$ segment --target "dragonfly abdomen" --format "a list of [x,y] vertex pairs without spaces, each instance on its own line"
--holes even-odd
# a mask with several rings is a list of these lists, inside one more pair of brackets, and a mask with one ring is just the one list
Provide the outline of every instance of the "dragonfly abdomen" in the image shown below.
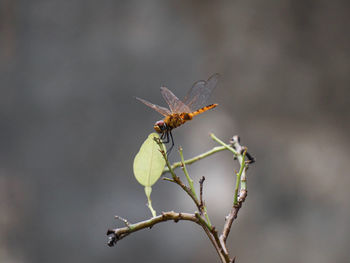
[[211,104],[207,106],[206,106],[195,111],[191,113],[188,114],[192,115],[191,117],[198,115],[205,112],[206,111],[214,108],[219,105],[217,104]]

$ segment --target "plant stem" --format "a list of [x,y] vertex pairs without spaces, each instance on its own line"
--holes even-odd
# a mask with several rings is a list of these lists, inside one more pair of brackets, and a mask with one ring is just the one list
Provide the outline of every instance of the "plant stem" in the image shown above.
[[181,165],[186,178],[188,182],[189,186],[191,190],[191,191],[196,198],[197,200],[198,198],[195,191],[193,183],[193,181],[190,177],[188,173],[188,171],[184,162],[183,151],[182,147],[179,147],[179,153],[181,160]]
[[225,148],[233,153],[236,158],[239,154],[236,150],[229,145],[225,143],[219,139],[212,133],[210,135],[212,139],[225,147]]
[[[217,146],[206,152],[192,158],[184,161],[184,164],[189,165],[193,163],[209,156],[217,152],[218,152],[228,149],[224,146]],[[173,169],[177,169],[175,168],[181,167],[182,163],[180,162],[175,162],[171,167]],[[166,167],[162,173],[169,172],[169,168]]]
[[212,225],[208,215],[206,206],[203,203],[199,202],[198,198],[195,191],[192,178],[189,175],[188,171],[184,162],[182,147],[180,147],[179,150],[183,171],[189,184],[191,191],[196,199],[198,204],[199,203],[200,203],[200,207],[199,208],[202,214],[205,216],[207,225],[208,225],[209,229],[211,229]]
[[[245,166],[245,161],[246,151],[244,151],[242,156],[239,156],[239,160],[241,165],[240,168],[239,172],[236,175],[236,184],[234,194],[234,205],[237,205],[238,203],[238,194],[239,186],[241,182],[241,178],[242,174],[245,169],[246,165]],[[245,186],[246,188],[246,185]]]

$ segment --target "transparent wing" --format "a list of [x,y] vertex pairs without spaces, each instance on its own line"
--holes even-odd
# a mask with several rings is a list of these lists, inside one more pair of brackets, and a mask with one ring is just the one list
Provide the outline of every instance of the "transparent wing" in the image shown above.
[[191,111],[195,111],[207,105],[206,104],[206,103],[212,92],[215,88],[217,84],[220,75],[217,73],[213,75],[206,81],[202,80],[200,80],[194,83],[192,87],[189,91],[184,99],[184,103]]
[[143,99],[136,97],[136,99],[140,101],[146,105],[150,107],[164,116],[166,116],[170,114],[171,114],[170,110],[168,109],[157,105],[149,102]]
[[163,97],[169,106],[170,109],[172,113],[190,112],[190,108],[188,107],[173,94],[169,89],[165,87],[161,87],[161,93]]

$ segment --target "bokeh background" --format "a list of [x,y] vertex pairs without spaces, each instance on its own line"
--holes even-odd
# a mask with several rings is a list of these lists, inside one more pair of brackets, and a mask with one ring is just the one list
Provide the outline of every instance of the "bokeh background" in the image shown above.
[[[133,98],[137,96],[164,106],[158,87],[165,85],[181,98],[196,80],[205,79],[218,71],[221,75],[220,82],[210,101],[220,106],[174,131],[176,145],[182,145],[187,159],[216,145],[207,135],[212,132],[225,141],[237,133],[258,161],[248,171],[248,198],[232,228],[228,243],[231,254],[237,256],[237,262],[349,262],[350,224],[349,188],[350,184],[349,140],[350,66],[349,1],[334,0],[280,1],[116,1],[0,0],[0,10],[0,212],[0,262],[219,262],[216,253],[200,228],[188,222],[165,223],[129,236],[112,248],[107,247],[106,229],[123,225],[113,218],[116,214],[135,222],[151,217],[143,190],[133,176],[132,167],[133,159],[143,141],[152,130],[153,123],[161,116]],[[233,171],[238,167],[228,152],[222,152],[190,167],[190,173],[196,182],[205,174],[204,195],[212,221],[220,229],[232,203]],[[153,187],[152,198],[154,207],[158,212],[170,210],[192,212],[196,209],[190,200],[177,186],[161,180]],[[176,161],[180,158],[174,150],[170,160]]]

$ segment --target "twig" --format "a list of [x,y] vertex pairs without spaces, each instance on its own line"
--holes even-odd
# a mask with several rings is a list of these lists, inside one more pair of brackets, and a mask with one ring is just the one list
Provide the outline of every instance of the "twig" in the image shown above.
[[197,196],[193,185],[193,181],[190,177],[188,171],[184,162],[183,152],[182,147],[179,147],[179,153],[181,160],[181,166],[182,168],[189,185],[191,191],[193,195],[197,200]]
[[202,177],[199,181],[200,187],[200,206],[202,207],[204,206],[203,197],[203,184],[205,180],[205,178],[203,175]]
[[174,220],[174,222],[177,222],[181,220],[185,220],[194,222],[200,225],[198,218],[194,215],[196,214],[184,213],[177,213],[173,211],[169,211],[171,212],[164,212],[160,215],[149,219],[144,221],[139,222],[134,224],[129,224],[128,226],[120,228],[114,229],[110,229],[107,231],[107,235],[113,235],[108,243],[109,246],[114,246],[116,242],[122,239],[128,235],[139,230],[147,228],[150,228],[156,224],[167,221],[172,220]]
[[240,200],[237,205],[234,205],[231,209],[230,213],[228,215],[225,219],[226,220],[225,223],[222,234],[220,236],[220,240],[222,244],[226,244],[226,241],[231,228],[233,222],[237,217],[239,211],[241,207],[243,202],[244,202],[247,195],[247,191],[245,191],[245,195],[241,197],[240,195]]
[[245,159],[245,157],[246,151],[244,151],[240,161],[241,161],[241,165],[240,169],[238,173],[236,173],[236,184],[234,194],[234,205],[237,205],[238,203],[238,194],[239,186],[241,182],[241,177],[246,168]]
[[189,185],[190,191],[191,189],[192,194],[195,199],[195,203],[197,206],[197,207],[201,213],[201,214],[205,216],[207,224],[208,224],[210,229],[212,226],[211,222],[208,215],[206,206],[205,206],[201,200],[199,201],[197,196],[193,185],[193,181],[189,175],[188,171],[184,162],[184,161],[182,149],[180,146],[179,151],[179,152],[181,160],[182,168]]
[[190,188],[186,186],[176,174],[174,174],[172,179],[166,179],[164,180],[172,182],[180,186],[191,198],[195,204],[197,208],[198,208],[200,212],[200,204],[197,198],[192,192]]
[[162,177],[162,180],[173,182],[176,182],[172,179],[167,177]]
[[[204,153],[187,160],[184,161],[185,166],[186,165],[189,165],[193,163],[209,156],[215,153],[226,150],[228,149],[224,146],[218,146]],[[181,167],[181,162],[176,162],[171,166],[173,170],[179,167]],[[163,172],[164,173],[169,172],[169,169],[170,168],[166,167]]]
[[232,146],[225,143],[219,139],[212,133],[210,135],[212,139],[219,143],[220,144],[228,150],[232,152],[234,155],[234,157],[236,157],[241,153],[235,149],[231,147]]
[[200,184],[200,202],[199,200],[201,215],[202,213],[205,217],[210,226],[212,227],[211,220],[210,222],[209,216],[207,210],[207,208],[204,201],[203,200],[203,184],[205,179],[204,175],[199,182]]

